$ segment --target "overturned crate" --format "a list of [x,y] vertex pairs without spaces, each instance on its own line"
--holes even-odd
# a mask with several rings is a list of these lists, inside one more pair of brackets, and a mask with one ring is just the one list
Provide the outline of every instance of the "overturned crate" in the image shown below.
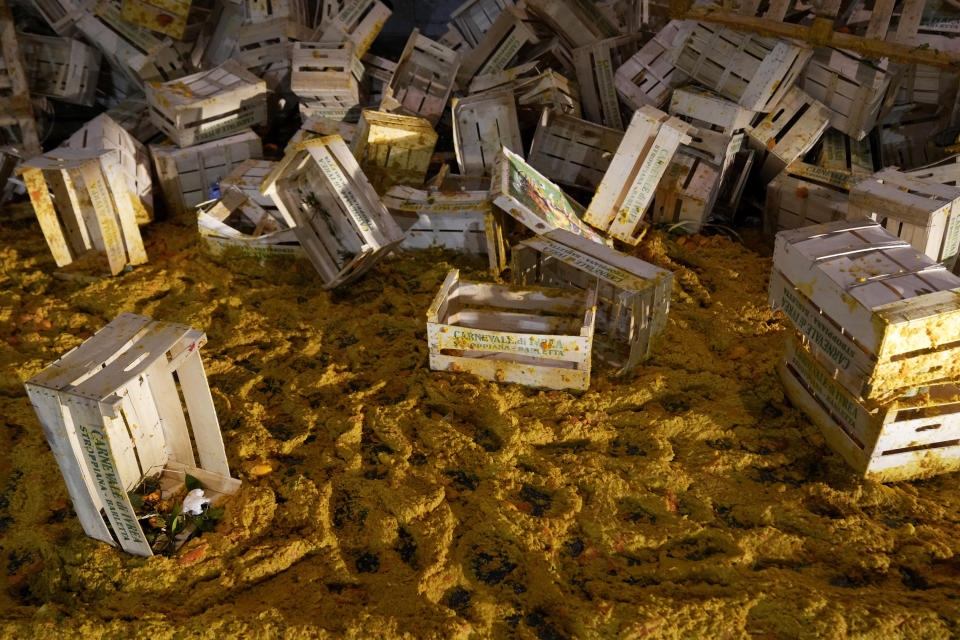
[[699,129],[706,129],[727,135],[732,135],[750,126],[756,116],[756,112],[746,109],[714,92],[696,87],[691,84],[677,89],[672,92],[669,110],[670,114],[694,125]]
[[597,310],[594,344],[596,356],[618,368],[618,373],[626,373],[649,356],[658,337],[666,328],[673,277],[671,272],[592,241],[563,230],[554,230],[532,239],[525,240],[511,248],[513,281],[522,285],[540,285],[589,291],[597,287]]
[[201,206],[198,211],[198,228],[200,236],[213,255],[220,256],[235,251],[243,255],[260,259],[267,258],[306,258],[294,231],[282,222],[278,220],[246,193],[234,187],[225,187],[222,192],[222,197],[211,204]]
[[589,387],[593,338],[596,320],[596,290],[579,291],[547,288],[520,288],[460,280],[458,269],[450,271],[427,313],[427,329],[431,370],[472,373],[489,380],[555,389],[585,390]]
[[414,29],[397,63],[395,70],[384,91],[380,110],[421,117],[435,126],[440,119],[456,80],[456,75],[459,68],[459,58],[454,51],[420,34],[418,29]]
[[163,131],[180,147],[187,147],[230,136],[243,130],[266,122],[266,84],[234,61],[229,60],[213,69],[204,71],[167,83],[148,83],[146,93],[151,109],[151,116],[156,126]]
[[537,127],[526,159],[529,164],[557,183],[593,190],[599,185],[624,135],[622,131],[606,127],[545,108]]
[[520,133],[515,98],[512,90],[499,90],[452,100],[452,115],[454,146],[458,165],[462,174],[475,175],[490,174],[497,154],[503,146],[517,153],[523,154],[523,145]]
[[163,498],[168,499],[185,483],[186,473],[197,479],[214,503],[238,490],[241,481],[231,478],[216,413],[198,349],[207,341],[204,333],[187,326],[159,321],[124,312],[98,332],[24,384],[62,475],[85,534],[139,556],[153,556],[151,545],[144,534],[128,494],[149,478],[159,478]]
[[617,93],[627,105],[634,109],[649,105],[658,108],[665,104],[673,89],[685,83],[688,79],[687,75],[676,69],[676,59],[678,50],[687,34],[687,30],[682,28],[682,22],[672,21],[616,69],[614,78]]
[[292,48],[292,62],[290,78],[290,90],[300,98],[301,112],[306,118],[317,117],[355,122],[359,119],[361,110],[360,81],[363,74],[363,66],[353,52],[353,45],[349,43],[340,45],[306,42],[295,42]]
[[360,277],[402,241],[403,234],[382,203],[347,146],[338,135],[301,142],[288,152],[263,183],[262,192],[272,197],[285,218],[294,220],[296,236],[321,277],[324,288],[333,288],[350,282]]
[[326,43],[338,43],[349,42],[353,44],[355,54],[362,58],[367,52],[375,39],[392,13],[391,9],[378,0],[345,0],[336,15],[318,29],[321,33],[319,40]]
[[640,40],[638,35],[632,34],[605,39],[574,49],[572,53],[576,74],[576,78],[580,88],[583,111],[587,119],[621,131],[624,127],[615,81],[615,71],[636,53]]
[[377,193],[383,193],[395,184],[419,186],[424,182],[437,140],[437,134],[428,121],[417,117],[363,110],[351,147],[354,155]]
[[765,182],[770,180],[792,162],[814,147],[830,124],[830,110],[825,106],[796,87],[791,87],[782,100],[775,106],[771,112],[746,130],[755,148],[767,153],[760,171],[761,180]]
[[141,264],[148,261],[137,223],[131,195],[119,170],[119,150],[59,149],[44,156],[39,156],[23,162],[18,170],[23,178],[41,229],[58,267],[66,266],[91,251],[105,252],[110,273],[117,275],[129,264]]
[[41,36],[30,34],[18,34],[21,54],[30,87],[32,93],[74,104],[92,106],[94,101],[100,69],[101,55],[99,51],[75,39]]

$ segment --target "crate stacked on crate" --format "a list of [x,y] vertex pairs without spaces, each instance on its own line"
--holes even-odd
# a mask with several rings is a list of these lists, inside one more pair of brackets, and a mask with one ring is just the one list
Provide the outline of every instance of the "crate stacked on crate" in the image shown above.
[[780,172],[789,164],[813,148],[830,125],[831,113],[827,107],[795,86],[790,89],[768,114],[746,130],[751,142],[757,151],[766,154],[760,170],[761,181],[767,182]]
[[767,184],[763,224],[766,235],[772,236],[778,231],[846,219],[848,214],[851,173],[802,162],[796,160]]
[[403,240],[403,234],[384,206],[348,147],[338,135],[304,141],[290,149],[264,181],[261,190],[272,198],[286,219],[293,219],[296,236],[307,255],[320,275],[324,288],[332,288],[346,284],[360,277],[381,260]]
[[383,193],[396,184],[419,186],[424,183],[438,137],[436,132],[426,119],[369,110],[363,110],[351,147],[354,155],[377,193]]
[[250,72],[262,77],[267,82],[271,91],[277,91],[283,88],[286,77],[290,74],[292,46],[297,42],[313,40],[313,31],[295,20],[288,18],[277,18],[264,22],[245,24],[236,31],[237,50],[236,59]]
[[633,55],[619,66],[615,71],[615,90],[625,104],[634,109],[638,109],[644,106],[662,107],[670,97],[671,90],[685,83],[688,79],[686,74],[677,69],[676,62],[680,47],[688,35],[690,27],[678,21],[671,21]]
[[861,475],[879,481],[905,480],[960,469],[960,419],[956,402],[960,389],[960,361],[956,339],[960,325],[960,278],[868,219],[835,222],[782,232],[777,236],[770,285],[770,305],[783,310],[797,331],[778,370],[789,398],[820,428],[829,444]]
[[[161,498],[170,499],[185,485],[187,473],[198,480],[207,497],[216,503],[239,490],[240,481],[231,477],[214,404],[198,350],[207,342],[205,333],[185,326],[123,312],[98,332],[25,383],[26,390],[63,477],[75,511],[86,535],[136,555],[151,556],[154,552],[140,524],[129,495],[147,479],[159,479]],[[177,547],[187,539],[184,535],[170,542]]]
[[232,186],[223,186],[220,199],[198,207],[197,223],[200,236],[212,254],[218,257],[233,252],[256,258],[283,258],[306,257],[293,230],[278,220],[276,216],[266,210],[251,193]]
[[292,45],[290,84],[291,91],[299,98],[301,115],[305,120],[314,117],[355,122],[359,119],[361,107],[360,82],[363,75],[363,65],[355,55],[352,43],[330,44],[307,42],[297,42]]
[[583,113],[587,119],[611,128],[623,130],[624,126],[616,87],[615,72],[625,64],[637,51],[640,45],[639,35],[631,34],[603,39],[575,49],[572,53],[581,96]]
[[742,131],[749,127],[758,114],[733,102],[714,92],[692,85],[686,85],[673,91],[670,101],[669,113],[693,125],[699,129],[706,129],[729,135]]
[[421,117],[436,126],[444,110],[454,85],[459,67],[459,58],[454,51],[420,34],[418,29],[414,29],[409,38],[392,75],[384,90],[380,110]]
[[50,37],[31,34],[18,34],[21,54],[23,58],[27,80],[33,93],[77,105],[89,106],[93,105],[100,68],[101,55],[99,51],[73,38]]
[[530,165],[552,180],[560,184],[594,190],[602,179],[623,137],[623,132],[560,113],[545,108],[533,137],[527,159]]

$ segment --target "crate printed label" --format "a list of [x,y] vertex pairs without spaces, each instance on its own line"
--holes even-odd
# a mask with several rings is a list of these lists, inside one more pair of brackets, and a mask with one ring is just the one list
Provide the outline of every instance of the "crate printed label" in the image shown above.
[[525,40],[516,35],[516,30],[514,30],[507,39],[476,75],[483,75],[503,70],[519,50]]
[[664,166],[668,158],[669,152],[666,147],[658,145],[653,147],[643,162],[638,175],[630,189],[619,212],[625,217],[627,225],[635,224],[647,206],[659,181],[660,167]]
[[248,107],[243,109],[230,118],[209,123],[199,125],[195,137],[195,142],[199,143],[220,137],[251,126],[256,123],[257,115],[255,107]]
[[466,201],[451,199],[429,197],[425,200],[407,199],[391,207],[403,211],[429,213],[484,213],[490,210],[490,203],[485,200]]
[[828,323],[821,319],[820,314],[811,309],[812,304],[802,298],[785,283],[783,283],[780,304],[787,316],[799,331],[805,336],[837,366],[840,370],[845,372],[851,369],[855,356],[854,347],[845,339]]
[[796,348],[791,348],[791,355],[789,363],[802,377],[807,384],[837,418],[842,421],[844,429],[851,433],[855,432],[855,428],[858,411],[857,405],[841,388],[838,384],[823,371],[810,357],[804,350]]
[[370,232],[373,225],[371,220],[360,203],[339,166],[329,154],[325,152],[321,155],[315,156],[317,163],[336,191],[347,205],[348,212],[356,225],[364,232]]
[[830,169],[805,163],[792,163],[788,168],[788,173],[798,177],[807,178],[814,181],[819,181],[844,190],[850,190],[850,174],[844,171]]
[[581,252],[561,244],[545,240],[537,249],[544,253],[597,277],[612,283],[619,284],[634,280],[634,276],[620,269],[615,268]]
[[608,50],[603,55],[596,58],[595,75],[602,104],[603,114],[612,127],[622,128],[622,122],[620,116],[619,103],[615,89],[614,78]]
[[953,211],[950,214],[942,252],[942,262],[950,269],[957,258],[958,250],[960,250],[960,206],[955,206]]
[[490,333],[467,329],[454,328],[451,333],[453,344],[459,349],[473,351],[507,352],[521,354],[544,357],[562,357],[565,352],[562,342],[556,339],[543,336],[534,336],[500,333]]

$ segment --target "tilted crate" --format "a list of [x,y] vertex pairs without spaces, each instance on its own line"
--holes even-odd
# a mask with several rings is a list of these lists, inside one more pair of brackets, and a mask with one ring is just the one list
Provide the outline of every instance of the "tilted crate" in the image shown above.
[[472,46],[465,40],[463,36],[452,24],[448,23],[448,28],[444,33],[437,37],[437,42],[455,52],[458,56],[458,60],[462,60],[472,52]]
[[764,231],[770,236],[781,230],[799,228],[815,224],[847,219],[849,202],[850,174],[796,161],[767,184],[764,208]]
[[689,85],[675,89],[671,96],[669,110],[670,114],[694,125],[699,129],[709,129],[723,134],[730,135],[749,127],[756,116],[756,112],[747,109],[711,91]]
[[873,218],[883,223],[885,228],[934,260],[945,264],[950,269],[956,260],[960,243],[960,187],[949,186],[930,180],[919,179],[887,167],[876,174],[853,185],[851,189],[849,210],[851,217],[861,215]]
[[956,381],[960,373],[960,347],[956,341],[960,325],[960,279],[869,219],[838,221],[779,233],[776,238],[769,294],[771,307],[782,310],[806,340],[814,356],[847,391],[872,407],[922,387]]
[[679,87],[687,81],[687,76],[676,68],[676,56],[688,32],[680,21],[670,21],[658,34],[648,41],[632,56],[615,70],[615,84],[617,93],[627,105],[634,109],[647,105],[659,108],[665,104],[674,88]]
[[855,183],[860,178],[872,176],[875,171],[874,160],[870,140],[866,139],[858,141],[834,129],[829,129],[822,138],[820,154],[817,164],[829,170],[847,173]]
[[605,39],[574,49],[572,54],[581,95],[582,109],[587,119],[618,130],[623,130],[624,126],[615,83],[615,71],[635,54],[640,44],[640,39],[637,33]]
[[341,45],[307,42],[295,42],[292,47],[292,62],[290,78],[290,88],[301,100],[301,112],[309,117],[319,117],[355,121],[359,118],[361,106],[360,81],[363,75],[363,66],[353,52],[353,45],[349,42]]
[[913,111],[925,111],[929,114],[938,112],[942,106],[954,103],[956,99],[960,74],[955,70],[916,64],[905,66],[899,79],[898,90],[892,111],[897,120],[901,114]]
[[159,478],[163,498],[168,500],[185,481],[185,473],[197,478],[208,497],[216,502],[238,490],[241,482],[231,477],[219,425],[198,349],[206,343],[206,335],[185,325],[157,321],[124,312],[91,337],[24,384],[63,477],[85,534],[139,556],[153,555],[128,494],[148,478]]
[[858,140],[863,139],[875,125],[882,114],[885,102],[888,97],[892,76],[887,70],[871,62],[846,52],[828,48],[817,48],[800,78],[800,85],[807,94],[827,106],[831,112],[831,126]]
[[216,68],[190,75],[178,80],[165,83],[156,82],[148,84],[146,93],[154,123],[180,147],[186,147],[230,136],[243,130],[266,122],[266,84],[233,60],[228,60]]
[[350,282],[360,277],[402,241],[403,234],[382,203],[347,146],[338,135],[304,141],[289,151],[265,180],[260,191],[273,198],[285,219],[294,219],[296,236],[321,277],[324,288],[333,288]]
[[503,10],[516,4],[513,0],[467,0],[451,12],[450,17],[451,23],[471,48],[475,48]]
[[555,70],[571,78],[575,77],[576,73],[571,49],[561,37],[554,36],[542,39],[539,43],[525,48],[521,56],[525,62],[535,62],[538,68]]
[[936,137],[942,130],[943,126],[940,118],[934,116],[908,120],[892,125],[883,125],[878,128],[881,166],[896,166],[903,170],[910,170],[942,160],[946,155],[943,149],[935,144]]
[[414,29],[409,38],[383,94],[380,110],[421,117],[436,126],[445,108],[459,69],[459,58],[454,51],[420,34],[418,29]]
[[770,113],[746,130],[754,147],[768,153],[760,170],[761,180],[769,181],[789,164],[798,159],[815,145],[830,125],[830,111],[826,106],[810,97],[797,87],[791,87],[784,97],[773,109]]
[[221,179],[229,175],[235,166],[251,158],[262,157],[261,139],[253,132],[248,130],[231,137],[182,149],[173,146],[151,145],[150,150],[168,210],[173,217],[192,220],[192,211],[195,206],[214,197]]
[[326,43],[341,43],[349,41],[354,45],[354,53],[361,58],[366,54],[374,40],[380,32],[384,24],[392,13],[391,9],[378,0],[345,0],[341,8],[333,18],[319,29],[321,33],[319,40]]
[[614,37],[619,34],[615,26],[595,7],[594,3],[575,0],[526,0],[525,6],[555,32],[574,47],[586,46],[598,40]]
[[437,135],[430,123],[423,118],[363,110],[351,148],[364,173],[379,194],[396,184],[418,186],[422,185],[436,145]]
[[474,76],[494,73],[506,69],[524,46],[538,43],[546,34],[542,26],[536,23],[532,17],[521,8],[510,7],[503,10],[468,57],[462,61],[457,76],[457,80],[460,86],[467,86]]
[[587,291],[597,288],[597,309],[594,348],[597,356],[616,367],[621,374],[629,371],[651,354],[657,338],[666,328],[673,277],[671,272],[569,232],[558,229],[521,242],[512,248],[513,283],[524,285],[536,284]]
[[464,191],[422,190],[400,185],[391,188],[382,198],[383,203],[406,232],[400,249],[421,249],[437,246],[459,251],[469,255],[487,255],[492,274],[499,275],[506,267],[505,246],[498,213],[494,211],[488,191]]
[[698,82],[745,107],[754,111],[769,112],[791,87],[812,54],[812,50],[806,45],[795,44],[784,40],[763,37],[708,23],[695,23],[676,60],[677,68]]
[[320,117],[315,116],[306,118],[300,128],[291,138],[284,150],[285,154],[295,144],[308,139],[333,135],[340,135],[346,143],[350,144],[356,132],[356,124]]
[[450,271],[427,312],[427,330],[431,369],[439,371],[469,372],[489,380],[555,389],[585,390],[589,387],[593,336],[596,319],[596,290],[580,291],[546,288],[520,288],[460,280],[458,269]]
[[30,34],[18,34],[21,55],[24,63],[24,67],[32,93],[79,105],[92,106],[95,96],[100,69],[101,55],[99,51],[75,39],[41,36]]
[[528,163],[550,179],[561,184],[593,189],[600,183],[623,137],[623,132],[559,113],[545,108],[535,133],[527,157]]
[[102,114],[88,122],[63,143],[62,147],[93,150],[114,149],[118,151],[115,168],[121,173],[133,206],[138,224],[145,224],[153,220],[154,209],[152,179],[149,154],[146,147],[137,140],[107,114]]
[[306,258],[294,231],[280,222],[253,199],[249,194],[234,187],[223,187],[220,200],[199,208],[197,221],[200,236],[210,251],[217,256],[233,251],[255,258]]
[[251,158],[234,166],[228,175],[219,181],[219,189],[221,196],[231,189],[237,189],[259,207],[288,227],[293,227],[295,223],[292,218],[286,218],[271,198],[260,191],[263,182],[276,166],[276,162],[255,158]]
[[369,105],[380,105],[385,89],[393,76],[397,65],[394,61],[378,56],[374,56],[368,52],[361,59],[364,69],[364,73],[362,77],[362,89],[367,99]]
[[622,141],[591,201],[585,216],[586,222],[616,238],[633,245],[639,242],[642,229],[649,223],[644,220],[659,183],[681,143],[689,143],[692,127],[680,120],[646,105],[635,112]]
[[549,69],[533,77],[516,79],[511,84],[520,113],[529,112],[535,122],[543,108],[551,108],[555,110],[578,118],[582,116],[580,101],[579,87],[562,75]]
[[179,40],[193,41],[197,38],[203,24],[215,17],[214,3],[207,0],[122,0],[122,16],[127,21],[155,32],[163,34]]
[[119,168],[119,150],[62,149],[22,162],[18,171],[22,176],[42,231],[58,267],[65,266],[92,250],[105,252],[111,274],[116,275],[128,264],[141,264],[148,261],[137,223],[131,197]]

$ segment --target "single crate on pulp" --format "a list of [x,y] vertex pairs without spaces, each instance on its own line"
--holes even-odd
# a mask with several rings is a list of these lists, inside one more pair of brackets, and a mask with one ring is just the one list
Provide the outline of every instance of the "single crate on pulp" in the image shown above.
[[266,122],[266,84],[235,61],[229,60],[213,69],[203,71],[166,83],[153,82],[148,84],[146,94],[151,107],[151,115],[154,123],[180,147],[187,147],[230,136],[243,130]]
[[124,312],[98,332],[24,384],[66,484],[77,516],[87,535],[139,556],[153,556],[153,550],[142,530],[128,494],[148,478],[160,478],[162,497],[169,499],[185,481],[185,473],[195,477],[213,501],[238,491],[241,481],[231,478],[222,438],[199,350],[206,341],[205,333],[183,325],[158,321]]
[[456,75],[459,68],[459,56],[452,50],[420,34],[419,29],[414,29],[409,38],[383,94],[380,110],[425,118],[434,126],[438,123],[447,103],[450,94],[456,81]]
[[21,54],[31,93],[44,96],[77,105],[92,106],[96,92],[100,69],[101,54],[98,50],[72,38],[49,37],[30,34],[18,34]]
[[381,194],[396,184],[419,186],[424,183],[438,137],[436,132],[428,121],[422,118],[369,110],[363,110],[351,146],[353,153],[376,192]]
[[593,338],[596,320],[596,290],[579,291],[537,287],[522,288],[460,280],[459,269],[450,271],[427,312],[427,332],[430,355],[430,368],[439,371],[472,373],[488,380],[555,389],[585,390],[589,387]]
[[295,42],[292,47],[292,62],[290,78],[290,90],[300,98],[301,112],[310,117],[322,117],[333,119],[355,121],[359,119],[361,107],[360,80],[363,75],[363,65],[353,52],[352,43],[332,44],[309,42]]
[[544,109],[534,135],[527,158],[529,164],[557,183],[593,190],[599,185],[624,135],[622,131],[610,128],[548,109]]
[[580,88],[583,111],[587,119],[621,131],[624,128],[620,102],[618,98],[615,81],[615,71],[636,53],[640,44],[639,34],[633,34],[604,39],[575,49],[572,53],[576,74],[576,78]]
[[273,198],[285,218],[295,221],[294,231],[305,252],[321,276],[324,288],[333,288],[358,279],[402,241],[404,235],[382,203],[347,146],[338,135],[304,141],[290,149],[264,181],[261,191]]
[[621,64],[615,71],[614,80],[617,93],[627,105],[636,110],[644,106],[662,107],[666,102],[672,90],[684,84],[688,79],[687,75],[676,68],[676,60],[679,48],[690,30],[680,21],[671,21],[633,55]]
[[625,373],[647,358],[651,354],[657,338],[666,329],[673,278],[673,273],[560,228],[516,244],[511,250],[513,279],[516,284],[570,288],[583,291],[597,290],[597,309],[594,345],[596,356],[618,368],[618,373]]

